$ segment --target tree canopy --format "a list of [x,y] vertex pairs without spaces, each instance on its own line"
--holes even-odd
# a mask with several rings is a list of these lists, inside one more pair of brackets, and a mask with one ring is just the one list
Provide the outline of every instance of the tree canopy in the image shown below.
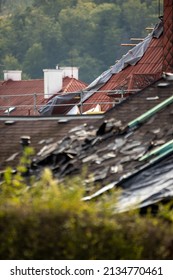
[[119,1],[107,0],[12,0],[0,1],[0,60],[1,70],[11,70],[15,67],[22,70],[29,78],[39,78],[43,76],[42,68],[54,68],[58,64],[62,66],[68,66],[73,65],[80,68],[79,78],[84,81],[89,83],[98,75],[108,68],[128,50],[120,46],[120,44],[129,42],[130,37],[143,37],[147,35],[145,28],[148,25],[153,25],[157,22],[158,14],[158,1],[127,0]]

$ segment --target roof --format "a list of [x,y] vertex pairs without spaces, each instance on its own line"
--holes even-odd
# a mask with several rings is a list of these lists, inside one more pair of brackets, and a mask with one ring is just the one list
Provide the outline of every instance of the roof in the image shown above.
[[34,149],[36,153],[46,145],[50,145],[55,142],[66,138],[67,132],[77,126],[86,126],[91,124],[95,122],[95,121],[102,116],[93,116],[79,117],[81,116],[67,117],[63,116],[59,118],[52,118],[33,117],[29,116],[25,117],[17,117],[13,116],[6,117],[2,116],[4,117],[0,117],[0,132],[1,149],[0,158],[0,170],[2,170],[9,165],[15,167],[18,162],[20,157],[22,153],[22,148],[20,142],[21,136],[29,136],[31,139],[31,145]]
[[[126,98],[129,94],[133,94],[156,81],[161,77],[163,72],[173,72],[173,8],[172,1],[168,0],[164,0],[164,17],[160,16],[159,20],[154,29],[145,39],[130,50],[118,61],[96,79],[83,91],[79,102],[73,99],[72,95],[68,102],[74,103],[74,106],[78,105],[78,110],[74,110],[74,114],[79,110],[81,113],[89,111],[98,105],[100,107],[100,111],[105,112],[114,106],[115,102],[121,101],[121,97]],[[56,99],[56,101],[50,105],[50,114],[58,114],[58,107],[54,110],[52,107],[64,104],[63,113],[72,113],[71,106],[67,106],[66,100],[60,99]]]
[[[158,38],[152,38],[151,42],[148,47],[142,58],[134,65],[129,65],[124,69],[118,73],[113,74],[109,80],[101,87],[99,88],[99,92],[96,92],[84,102],[85,104],[90,103],[111,102],[114,100],[109,96],[106,91],[109,90],[116,90],[122,89],[127,91],[130,93],[136,92],[132,90],[140,90],[148,86],[161,77],[163,64],[163,34]],[[103,111],[106,111],[112,107],[112,105],[101,105]],[[85,110],[89,110],[91,107],[91,105],[84,105]]]
[[63,85],[62,92],[65,93],[70,92],[74,92],[84,89],[87,85],[87,84],[81,81],[76,79],[76,78],[65,77],[63,80]]
[[72,107],[76,104],[78,104],[80,97],[80,91],[86,88],[87,84],[78,80],[74,78],[65,77],[63,82],[63,86],[62,90],[60,94],[55,95],[48,99],[48,102],[42,107],[40,111],[41,115],[66,115]]
[[[172,173],[173,166],[172,162],[173,150],[173,96],[170,95],[173,89],[173,81],[167,82],[163,79],[152,86],[129,98],[120,104],[116,106],[105,115],[105,120],[101,119],[96,122],[92,127],[74,129],[72,132],[68,132],[66,141],[60,143],[53,151],[45,153],[40,151],[39,155],[36,159],[36,164],[39,168],[47,165],[47,160],[49,157],[49,166],[54,170],[54,162],[56,162],[56,171],[53,172],[57,178],[62,178],[67,175],[80,174],[83,166],[87,165],[88,171],[88,175],[85,181],[87,190],[87,196],[83,199],[88,200],[98,197],[104,192],[114,188],[121,186],[124,190],[120,199],[118,209],[122,210],[135,203],[140,202],[143,207],[164,199],[173,196],[173,171]],[[141,122],[136,121],[136,126],[131,130],[131,120],[135,120],[140,115]],[[124,114],[119,114],[119,112],[128,109],[129,114],[126,113],[126,120],[123,119]],[[135,108],[134,104],[138,104],[138,109]],[[143,113],[145,113],[145,118],[142,120]],[[64,162],[61,161],[63,155]],[[146,180],[148,176],[151,180]],[[56,161],[54,156],[56,153]]]
[[160,78],[160,79],[148,87],[139,92],[134,95],[131,95],[126,99],[111,109],[106,112],[105,116],[106,118],[111,117],[109,118],[113,117],[121,120],[123,125],[124,125],[131,121],[148,110],[160,103],[171,96],[172,94],[172,85],[168,85],[168,81],[166,83],[164,78]]
[[[81,113],[85,112],[91,109],[99,104],[101,111],[106,111],[114,106],[116,99],[120,99],[121,95],[118,93],[124,91],[123,96],[126,97],[130,94],[134,93],[150,85],[161,77],[163,70],[163,24],[161,20],[156,26],[152,33],[148,35],[145,39],[132,49],[118,61],[109,69],[103,73],[94,81],[87,87],[83,91],[81,96],[81,100],[75,100],[75,94],[71,95],[68,101],[64,100],[63,101],[63,97],[55,100],[50,106],[54,107],[49,113],[55,115],[59,113],[62,109],[58,107],[58,105],[64,105],[63,112],[64,114],[68,113],[72,106],[66,106],[67,103],[78,104]],[[110,95],[109,91],[113,91],[117,94]],[[80,106],[82,101],[82,107]]]
[[[135,54],[137,58],[139,54],[138,50],[145,48],[145,42],[148,38],[148,35],[143,42],[138,44],[138,49],[135,53],[137,46],[130,50],[132,57],[130,63],[126,64],[122,70],[112,74],[112,75],[100,88],[99,86],[99,91],[105,91],[101,92],[93,91],[92,95],[84,102],[85,104],[89,103],[112,102],[112,97],[108,96],[105,90],[111,90],[122,89],[127,91],[128,93],[134,90],[138,89],[140,90],[151,84],[155,81],[161,76],[162,72],[173,72],[173,8],[172,1],[168,0],[164,0],[164,13],[163,17],[159,17],[160,21],[155,27],[155,28],[151,34],[152,35],[152,39],[147,46],[140,59],[136,61],[134,66],[133,59],[133,54]],[[103,103],[101,110],[106,111],[113,106],[111,105],[104,105]],[[92,105],[84,105],[85,110],[89,110]],[[123,61],[123,57],[121,60]]]
[[[15,108],[10,113],[10,115],[26,116],[31,115],[39,115],[38,111],[39,107],[43,105],[48,101],[44,97],[44,79],[37,79],[33,80],[28,80],[14,81],[10,80],[6,81],[0,81],[0,115],[5,115],[5,110],[9,108]],[[64,77],[63,80],[63,86],[61,91],[61,95],[63,93],[80,90],[85,87],[86,87],[86,83],[83,82],[74,78]],[[8,110],[6,114],[8,115]]]
[[[6,81],[1,81],[0,86],[0,115],[4,115],[5,110],[11,107],[18,107],[16,109],[9,114],[11,115],[24,115],[22,116],[38,114],[37,108],[34,109],[34,103],[37,105],[44,104],[44,83],[43,79],[36,79],[34,80],[28,80],[14,81],[10,80]],[[33,95],[36,94],[36,96]],[[33,99],[35,98],[36,100]],[[6,107],[1,107],[4,106]]]
[[[19,150],[19,141],[21,135],[26,134],[31,136],[31,142],[37,153],[33,161],[34,169],[31,165],[31,172],[36,174],[45,167],[48,166],[52,169],[55,177],[61,179],[68,175],[81,174],[83,168],[86,164],[88,169],[85,181],[87,191],[85,200],[98,198],[103,192],[122,186],[123,190],[118,209],[121,211],[139,201],[142,207],[149,205],[169,197],[173,197],[173,171],[172,159],[173,153],[173,81],[171,75],[169,81],[163,78],[135,95],[129,97],[120,104],[117,105],[109,111],[103,116],[95,116],[99,119],[90,118],[86,115],[85,119],[77,115],[75,120],[65,123],[66,117],[60,118],[61,122],[57,123],[58,118],[52,119],[45,121],[37,119],[34,122],[29,120],[17,120],[15,124],[10,125],[6,124],[1,119],[0,124],[2,133],[0,140],[2,144],[2,152],[0,156],[6,159],[4,166],[8,164],[16,163],[16,154]],[[84,124],[88,118],[89,119],[88,126]],[[9,140],[13,137],[14,141]]]

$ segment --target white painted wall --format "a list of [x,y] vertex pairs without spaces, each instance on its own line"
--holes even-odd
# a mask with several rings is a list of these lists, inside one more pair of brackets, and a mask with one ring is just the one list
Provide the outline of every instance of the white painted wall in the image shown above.
[[22,71],[18,70],[5,70],[3,71],[4,75],[4,81],[12,80],[15,81],[21,81],[22,75]]

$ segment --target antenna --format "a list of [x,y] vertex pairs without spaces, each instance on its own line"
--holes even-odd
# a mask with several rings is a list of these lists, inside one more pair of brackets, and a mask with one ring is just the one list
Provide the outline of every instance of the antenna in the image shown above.
[[71,63],[72,75],[72,79],[73,77],[73,70],[74,64],[73,55],[73,51],[71,51],[70,56]]

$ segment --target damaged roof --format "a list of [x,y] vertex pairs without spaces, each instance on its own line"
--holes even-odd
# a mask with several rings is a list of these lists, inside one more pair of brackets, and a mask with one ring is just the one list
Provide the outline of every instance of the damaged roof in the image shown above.
[[[91,95],[84,103],[98,103],[104,100],[104,102],[108,102],[112,101],[112,97],[106,94],[106,90],[116,90],[122,89],[127,91],[127,94],[129,94],[137,89],[142,89],[153,83],[155,81],[161,76],[162,72],[173,72],[173,6],[172,1],[168,0],[164,0],[163,5],[163,16],[159,17],[160,21],[155,27],[151,34],[148,35],[143,41],[133,48],[112,67],[112,69],[108,70],[108,79],[102,79],[102,75],[96,82],[96,85],[94,81],[94,87],[98,88],[99,87],[99,91],[105,91],[100,93],[93,90]],[[105,111],[112,107],[111,105],[106,105],[106,104],[102,106],[102,110]],[[91,105],[86,105],[85,110],[89,109]],[[100,87],[98,83],[98,81],[100,83]],[[104,72],[103,76],[105,76]],[[92,84],[91,87],[92,90]]]
[[76,126],[80,126],[81,125],[86,126],[91,124],[95,122],[95,121],[102,116],[88,116],[80,118],[80,116],[76,117],[77,116],[69,117],[53,118],[31,117],[23,117],[14,116],[10,117],[0,117],[0,139],[1,143],[0,164],[0,171],[4,170],[5,167],[10,165],[10,166],[14,167],[17,165],[22,154],[23,149],[20,143],[21,137],[29,136],[31,139],[31,145],[34,149],[36,153],[46,145],[50,145],[57,141],[62,140],[67,135],[68,131]]
[[[75,101],[72,96],[68,98],[70,103],[75,103],[74,106],[78,105],[78,110],[70,110],[72,107],[66,106],[66,111],[64,107],[64,113],[75,113],[79,111],[81,113],[86,112],[99,105],[100,107],[100,111],[105,112],[114,106],[115,103],[121,101],[121,97],[125,98],[131,94],[133,94],[142,89],[150,85],[161,77],[163,72],[173,72],[173,8],[172,1],[168,0],[164,0],[164,15],[159,17],[159,21],[152,32],[141,42],[126,53],[123,57],[107,70],[104,72],[83,91],[79,102]],[[67,105],[66,100],[60,99],[56,99],[55,103],[50,104],[50,115],[59,113],[60,107],[57,107],[55,111],[51,108],[51,106],[62,104]],[[44,111],[42,111],[42,112],[44,116]]]
[[[172,75],[167,79],[163,78],[144,90],[130,97],[112,109],[103,116],[92,116],[89,121],[88,125],[84,124],[89,116],[83,117],[76,116],[76,119],[67,124],[60,117],[57,130],[57,120],[42,121],[42,126],[39,120],[32,123],[28,120],[24,122],[17,120],[16,124],[8,125],[1,122],[1,130],[6,138],[10,140],[10,134],[16,134],[17,142],[6,160],[5,165],[12,163],[16,153],[21,132],[23,135],[22,127],[25,126],[27,134],[31,136],[31,146],[37,146],[36,153],[30,168],[31,174],[38,174],[44,167],[50,167],[56,179],[62,179],[69,175],[81,174],[83,167],[87,165],[87,175],[85,179],[86,191],[86,195],[85,200],[95,199],[105,192],[118,187],[122,187],[123,191],[120,199],[121,203],[116,206],[119,211],[123,211],[128,207],[136,205],[137,201],[142,206],[150,205],[172,195],[173,177],[172,166],[173,142],[173,84]],[[18,127],[21,125],[21,130],[15,130],[15,126]],[[9,146],[10,142],[6,144]]]
[[[156,26],[152,33],[148,35],[145,39],[130,50],[118,61],[109,69],[103,73],[87,87],[83,91],[82,93],[78,92],[79,100],[74,100],[74,98],[77,93],[73,95],[69,95],[69,103],[74,104],[72,103],[78,104],[80,111],[85,112],[96,106],[98,103],[101,107],[101,111],[106,111],[114,106],[116,97],[119,100],[121,96],[120,92],[124,92],[124,97],[126,97],[130,94],[140,90],[150,85],[161,77],[162,73],[163,61],[163,46],[162,42],[163,38],[163,23],[161,20]],[[63,104],[67,104],[66,100],[62,96],[50,104],[49,111],[49,115],[55,115],[61,113],[62,108],[57,105]],[[64,113],[68,113],[72,106],[64,106]],[[113,94],[111,95],[109,94],[110,90]],[[40,113],[44,115],[44,110]],[[50,106],[54,107],[55,105],[55,110]],[[49,110],[45,110],[46,114]],[[81,107],[81,101],[82,103],[82,110]]]
[[[125,209],[129,206],[139,203],[143,206],[149,205],[161,200],[166,197],[171,196],[173,183],[173,165],[171,160],[173,155],[173,95],[159,102],[154,106],[150,105],[150,109],[142,115],[139,108],[138,113],[138,117],[123,125],[121,121],[116,119],[114,115],[116,108],[112,109],[108,116],[105,116],[105,121],[101,120],[97,121],[100,125],[87,128],[79,127],[69,132],[66,138],[59,143],[56,143],[53,151],[42,150],[35,158],[35,163],[39,170],[48,165],[52,170],[56,178],[60,179],[68,175],[77,174],[81,174],[83,166],[87,166],[88,172],[87,178],[85,178],[86,190],[86,195],[85,200],[89,200],[98,197],[104,192],[113,188],[122,187],[123,190],[120,201],[126,200],[118,206],[119,211]],[[163,167],[162,160],[166,169],[162,169],[158,178],[159,168]],[[148,180],[146,174],[150,174],[150,180]],[[163,189],[164,196],[159,192]],[[168,85],[173,89],[173,83]],[[134,190],[136,191],[136,196],[133,196]],[[157,173],[151,173],[154,169]],[[143,175],[146,180],[143,182]],[[145,190],[145,182],[147,188]],[[129,200],[125,198],[129,196]],[[149,189],[152,188],[152,193]]]

